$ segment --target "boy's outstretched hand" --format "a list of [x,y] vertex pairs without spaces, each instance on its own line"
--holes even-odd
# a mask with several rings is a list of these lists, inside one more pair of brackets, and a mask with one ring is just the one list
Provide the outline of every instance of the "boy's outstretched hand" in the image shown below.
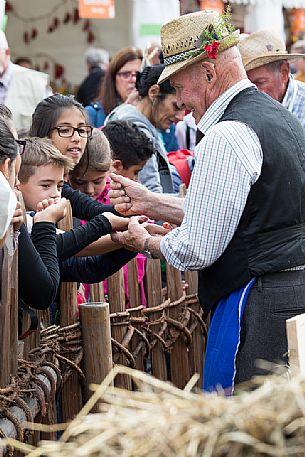
[[129,218],[117,216],[110,212],[105,212],[104,211],[103,216],[107,218],[110,223],[112,227],[112,231],[120,231],[127,230],[129,221]]
[[64,198],[58,198],[52,199],[44,200],[38,203],[37,207],[37,211],[34,217],[34,223],[39,222],[49,222],[56,223],[65,217],[67,210],[67,203],[66,205],[67,200]]

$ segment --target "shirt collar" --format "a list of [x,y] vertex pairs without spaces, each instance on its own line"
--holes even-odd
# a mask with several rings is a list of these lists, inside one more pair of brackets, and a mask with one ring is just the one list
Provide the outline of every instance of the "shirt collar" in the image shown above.
[[208,109],[199,122],[197,126],[200,131],[205,135],[210,128],[217,123],[224,113],[227,107],[233,98],[240,92],[245,89],[249,87],[256,87],[247,79],[243,79],[231,87],[217,98]]
[[12,77],[13,75],[13,64],[10,62],[6,70],[2,76],[0,77],[0,81],[5,88],[8,88],[9,85]]
[[297,84],[295,80],[293,78],[291,74],[288,81],[288,84],[285,95],[283,99],[282,104],[285,108],[289,109],[290,105],[291,106],[294,96],[295,92],[297,89]]

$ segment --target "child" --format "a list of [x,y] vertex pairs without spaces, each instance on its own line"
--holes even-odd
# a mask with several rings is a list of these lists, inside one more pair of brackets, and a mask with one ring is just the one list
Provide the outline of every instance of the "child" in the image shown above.
[[69,179],[73,188],[81,191],[93,199],[103,203],[109,202],[107,197],[110,186],[110,179],[108,175],[111,165],[111,152],[109,142],[103,132],[97,129],[93,129],[92,135],[88,140],[87,147],[83,157],[79,163],[70,174]]
[[[48,137],[56,148],[64,155],[71,158],[75,166],[79,162],[85,150],[86,144],[92,133],[92,128],[88,123],[88,118],[84,107],[71,96],[66,96],[59,94],[54,94],[38,103],[32,117],[32,124],[30,130],[30,136],[35,137],[44,138]],[[65,182],[62,191],[62,196],[70,200],[72,208],[73,216],[82,219],[89,220],[97,215],[106,211],[114,212],[112,205],[103,205],[85,195],[77,190],[73,190],[71,186]]]
[[[77,252],[93,240],[114,230],[125,228],[129,219],[120,218],[110,213],[104,213],[104,215],[98,215],[84,226],[79,227],[73,230],[57,235],[57,241],[58,256],[60,261],[61,275],[61,280],[94,283],[102,280],[116,271],[133,257],[133,253],[120,249],[114,253],[89,257],[71,257]],[[27,211],[36,211],[38,202],[42,201],[45,206],[60,198],[65,169],[70,163],[69,159],[65,157],[47,140],[36,138],[29,138],[27,142],[26,152],[20,170],[20,190],[22,191]]]
[[[125,121],[114,121],[107,124],[102,131],[96,130],[91,138],[88,142],[86,151],[80,162],[73,170],[70,174],[70,181],[73,187],[78,189],[96,199],[104,203],[108,202],[108,191],[105,168],[109,168],[110,150],[111,145],[112,164],[110,168],[113,172],[137,181],[139,172],[144,166],[146,162],[153,154],[153,147],[152,143],[145,134],[138,129],[135,125]],[[144,292],[143,279],[145,272],[145,256],[138,254],[137,257],[138,277],[141,293],[141,304],[146,306],[146,300]],[[128,291],[127,268],[124,269],[125,283],[125,288],[128,308]]]
[[133,123],[126,121],[113,121],[108,123],[103,129],[103,131],[110,143],[112,154],[112,171],[117,174],[121,175],[135,181],[138,181],[138,175],[148,160],[154,153],[154,148],[151,140]]

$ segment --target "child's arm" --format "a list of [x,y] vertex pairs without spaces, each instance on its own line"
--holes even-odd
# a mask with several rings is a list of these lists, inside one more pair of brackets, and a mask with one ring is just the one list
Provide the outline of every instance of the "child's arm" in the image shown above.
[[97,240],[86,247],[76,254],[78,256],[91,256],[105,254],[120,249],[121,247],[120,245],[112,241],[110,235],[106,235]]
[[129,219],[116,216],[110,213],[105,213],[96,216],[96,217],[85,224],[69,231],[57,235],[57,249],[60,262],[74,255],[92,243],[105,235],[110,234],[114,230],[124,229],[124,226],[128,226]]
[[65,183],[62,190],[62,197],[64,197],[70,201],[72,209],[72,212],[74,217],[88,221],[90,220],[99,214],[106,212],[111,212],[118,215],[118,214],[114,209],[112,205],[108,205],[100,203],[97,201],[92,199],[83,193],[78,190],[74,190],[69,184]]
[[73,257],[68,259],[64,262],[60,262],[60,268],[61,280],[69,282],[72,281],[82,282],[90,284],[102,281],[113,274],[129,261],[136,256],[137,253],[125,250],[126,249],[119,249],[118,251],[112,252],[104,255],[84,257]]
[[56,243],[56,228],[54,223],[50,222],[38,222],[33,225],[31,239],[24,224],[20,226],[20,233],[18,241],[19,245],[19,290],[20,298],[28,305],[36,309],[47,309],[54,301],[59,287],[60,275]]

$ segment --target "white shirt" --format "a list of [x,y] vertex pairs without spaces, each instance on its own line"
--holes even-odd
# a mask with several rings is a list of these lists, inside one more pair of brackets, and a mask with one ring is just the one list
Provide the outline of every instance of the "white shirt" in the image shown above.
[[166,235],[161,241],[160,249],[167,262],[181,270],[195,270],[202,269],[211,265],[222,255],[232,238],[236,230],[246,204],[247,198],[252,186],[260,176],[263,159],[263,154],[260,142],[255,132],[248,125],[235,121],[224,121],[218,123],[229,103],[239,92],[254,85],[246,79],[237,83],[224,93],[212,104],[198,123],[198,127],[205,136],[195,148],[195,156],[196,160],[190,184],[184,204],[184,217],[181,226]]

